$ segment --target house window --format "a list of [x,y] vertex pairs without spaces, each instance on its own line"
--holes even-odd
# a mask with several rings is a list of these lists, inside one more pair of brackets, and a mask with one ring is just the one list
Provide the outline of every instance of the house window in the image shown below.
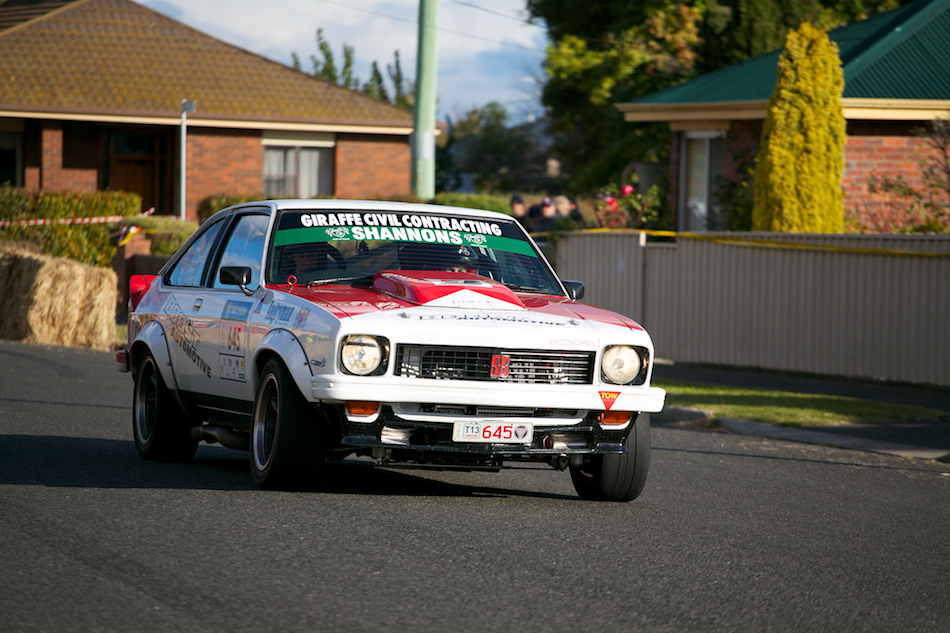
[[721,226],[721,209],[717,187],[717,183],[723,174],[724,158],[724,144],[723,133],[719,131],[688,131],[684,134],[681,170],[682,192],[679,213],[679,226],[682,231],[703,231],[718,230]]
[[264,149],[264,195],[269,198],[312,198],[333,195],[335,137],[331,134],[292,134],[274,132],[266,133],[263,139]]

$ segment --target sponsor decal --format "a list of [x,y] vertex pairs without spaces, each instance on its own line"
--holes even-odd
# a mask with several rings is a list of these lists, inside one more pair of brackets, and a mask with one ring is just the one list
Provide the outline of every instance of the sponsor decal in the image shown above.
[[425,302],[427,306],[440,307],[449,307],[469,309],[494,309],[523,310],[524,308],[511,302],[467,289],[462,289]]
[[466,234],[464,237],[469,243],[475,246],[485,246],[488,240],[484,235],[476,234]]
[[278,247],[289,245],[331,241],[355,241],[359,242],[390,241],[476,246],[505,251],[533,257],[538,255],[513,223],[503,223],[464,218],[424,214],[360,212],[316,213],[303,212],[284,215],[274,239],[274,245]]
[[577,339],[555,338],[549,339],[549,344],[554,345],[572,347],[595,347],[595,341],[588,339]]
[[289,322],[295,310],[293,306],[288,305],[277,302],[273,302],[270,306],[267,312],[267,319],[272,322]]
[[317,356],[310,360],[310,365],[317,367],[325,367],[327,362],[325,357],[321,356]]
[[245,358],[221,354],[219,356],[219,374],[222,379],[241,382],[246,382],[245,365]]
[[223,311],[222,318],[227,319],[241,321],[246,321],[250,314],[252,303],[250,302],[227,301]]
[[416,315],[419,320],[430,321],[440,320],[449,321],[493,321],[534,325],[567,326],[566,322],[547,320],[535,317],[527,316],[503,315],[480,313],[473,313],[453,314],[422,314]]
[[373,229],[414,228],[501,236],[503,232],[499,224],[472,219],[467,219],[429,215],[383,213],[305,213],[300,215],[300,226],[305,228],[318,227],[333,227],[333,231],[340,227],[359,227]]
[[198,367],[199,371],[209,378],[211,377],[211,368],[198,354],[199,335],[197,330],[183,313],[174,295],[170,295],[168,299],[163,306],[162,311],[169,316],[171,325],[170,335],[172,339],[182,350],[187,357]]
[[606,410],[609,411],[615,403],[621,392],[616,392],[600,391],[599,394],[601,398]]
[[295,321],[295,326],[300,329],[306,322],[307,318],[310,314],[310,310],[302,308],[298,310],[298,314]]

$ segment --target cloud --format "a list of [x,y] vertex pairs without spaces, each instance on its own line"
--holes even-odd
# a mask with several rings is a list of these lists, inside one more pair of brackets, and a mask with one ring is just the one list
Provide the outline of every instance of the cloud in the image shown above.
[[[310,71],[310,57],[317,54],[315,32],[321,27],[338,61],[342,60],[343,43],[355,48],[355,74],[363,81],[369,79],[371,61],[377,61],[382,71],[393,61],[394,51],[399,50],[404,73],[415,77],[418,0],[271,0],[265,4],[257,0],[136,0],[141,4],[231,44],[288,65],[294,51],[299,57],[304,70]],[[438,32],[439,75],[437,82],[440,116],[453,108],[479,106],[493,100],[508,104],[527,99],[520,77],[535,73],[542,61],[546,37],[543,29],[468,6],[472,4],[516,18],[522,13],[505,0],[474,0],[464,3],[443,1],[439,3]]]

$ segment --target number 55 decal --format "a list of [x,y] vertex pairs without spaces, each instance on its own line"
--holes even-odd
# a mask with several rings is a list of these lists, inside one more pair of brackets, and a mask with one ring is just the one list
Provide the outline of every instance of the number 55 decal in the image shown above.
[[495,378],[505,378],[509,376],[510,360],[510,355],[492,355],[490,373],[490,377]]

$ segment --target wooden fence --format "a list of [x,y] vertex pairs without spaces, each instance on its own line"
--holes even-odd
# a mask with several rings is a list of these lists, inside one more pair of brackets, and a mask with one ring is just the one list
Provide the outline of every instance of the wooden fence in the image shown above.
[[644,325],[654,339],[657,356],[677,362],[755,368],[836,376],[950,386],[950,236],[874,236],[749,233],[681,234],[674,243],[647,241],[637,232],[593,232],[571,232],[560,236],[556,245],[556,267],[562,278],[586,282],[585,302],[626,314]]

